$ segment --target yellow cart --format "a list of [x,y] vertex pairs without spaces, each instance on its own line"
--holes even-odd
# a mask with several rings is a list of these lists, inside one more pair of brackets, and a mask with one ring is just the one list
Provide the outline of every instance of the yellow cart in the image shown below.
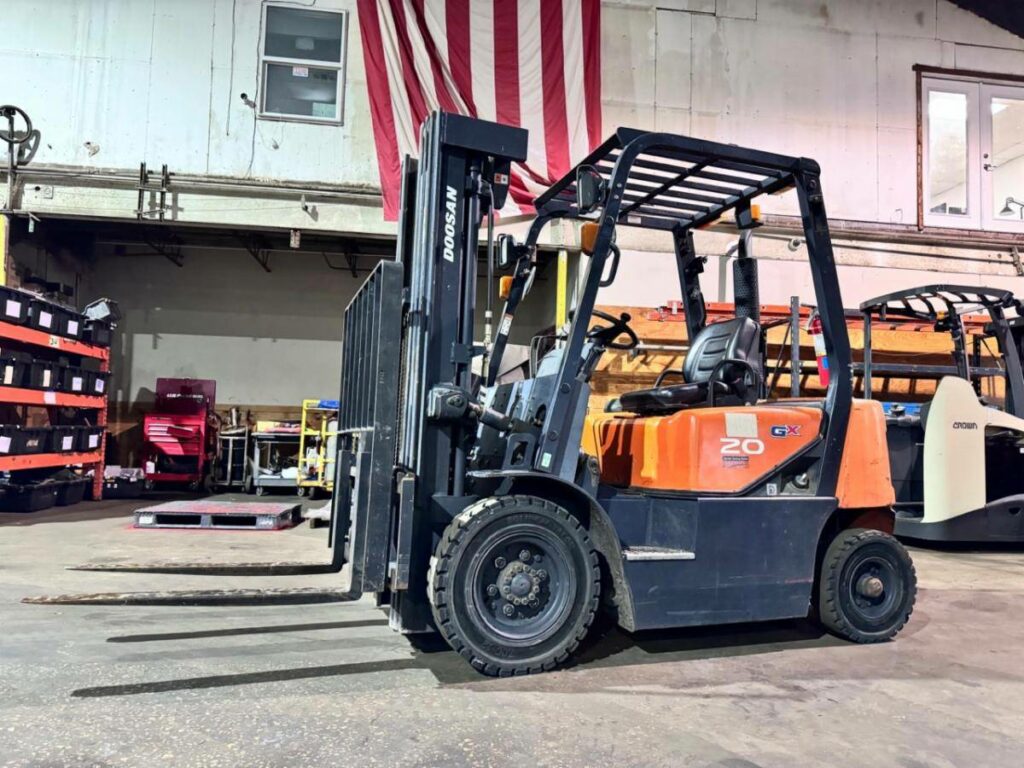
[[308,493],[311,499],[322,492],[329,495],[333,492],[335,455],[337,451],[338,400],[304,399],[302,405],[302,412],[299,450],[298,495],[302,496]]

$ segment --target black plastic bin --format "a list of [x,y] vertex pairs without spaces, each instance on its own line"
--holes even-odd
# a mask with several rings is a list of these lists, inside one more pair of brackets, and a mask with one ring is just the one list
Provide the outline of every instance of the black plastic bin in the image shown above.
[[19,426],[14,428],[10,454],[15,455],[27,455],[45,453],[49,450],[50,440],[50,427],[29,427]]
[[[110,499],[128,499],[139,498],[143,496],[145,492],[144,482],[140,480],[131,480],[124,478],[112,478],[104,481],[102,494],[105,500]],[[87,495],[92,498],[91,488],[87,488]]]
[[82,338],[84,331],[84,316],[77,312],[66,308],[60,307],[58,310],[58,325],[57,332],[64,337],[76,340]]
[[85,394],[96,396],[106,396],[109,379],[109,373],[88,370],[84,370],[85,378]]
[[68,426],[54,426],[50,428],[50,441],[48,450],[52,453],[70,453],[76,450],[78,427]]
[[32,298],[29,304],[27,322],[29,326],[38,330],[54,334],[59,333],[62,309],[51,303],[37,298]]
[[29,388],[49,390],[55,390],[59,389],[60,381],[60,368],[56,363],[40,360],[33,360],[28,366],[28,372],[26,384]]
[[83,501],[90,480],[85,478],[77,478],[59,482],[60,487],[57,492],[56,501],[56,506],[69,506]]
[[26,382],[29,367],[31,363],[31,355],[19,352],[4,351],[0,356],[0,386],[23,387]]
[[0,285],[0,321],[16,324],[23,324],[27,321],[30,297],[16,290]]
[[38,511],[52,507],[56,502],[64,483],[49,481],[23,484],[9,483],[3,486],[3,493],[0,497],[0,511],[7,512],[31,512]]
[[64,392],[72,394],[89,394],[86,387],[89,372],[88,372],[77,366],[72,366],[64,366],[59,369],[59,389]]
[[112,328],[110,324],[99,320],[86,319],[84,323],[83,332],[83,340],[94,345],[104,347],[109,347],[112,342]]
[[91,427],[76,427],[76,445],[75,450],[79,452],[93,452],[100,449],[102,442],[102,438],[105,428],[89,426]]

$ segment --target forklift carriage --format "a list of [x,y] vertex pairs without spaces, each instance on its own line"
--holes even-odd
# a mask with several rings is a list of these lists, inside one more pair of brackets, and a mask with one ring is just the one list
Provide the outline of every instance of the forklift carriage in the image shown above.
[[[816,162],[684,137],[622,128],[536,200],[537,215],[523,244],[500,237],[498,265],[513,276],[492,348],[473,343],[480,223],[505,202],[511,163],[526,160],[527,133],[522,129],[436,112],[422,126],[420,161],[406,158],[396,261],[380,263],[346,309],[337,474],[332,537],[351,594],[373,592],[388,610],[393,628],[408,634],[437,631],[479,671],[496,676],[549,670],[569,657],[588,632],[600,602],[626,631],[803,617],[813,608],[829,630],[859,643],[891,639],[904,625],[915,601],[915,576],[908,554],[890,535],[893,499],[880,405],[852,399],[849,343]],[[763,403],[755,261],[746,254],[737,282],[737,318],[708,326],[699,278],[704,261],[694,250],[693,232],[733,210],[745,244],[754,225],[751,200],[792,189],[797,193],[832,375],[825,399]],[[679,382],[621,396],[612,413],[587,414],[591,375],[606,348],[629,349],[638,342],[628,317],[595,312],[596,293],[619,272],[618,225],[664,230],[673,241],[691,348]],[[497,375],[514,316],[538,266],[537,242],[544,226],[557,219],[581,220],[583,249],[591,258],[566,341],[542,358],[532,379],[498,384]],[[477,356],[485,358],[480,378],[471,371]]]

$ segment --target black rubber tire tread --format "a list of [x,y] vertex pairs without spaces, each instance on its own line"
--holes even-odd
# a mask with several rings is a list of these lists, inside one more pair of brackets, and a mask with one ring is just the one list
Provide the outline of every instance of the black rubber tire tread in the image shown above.
[[[431,564],[428,585],[428,592],[436,626],[447,643],[478,671],[488,676],[501,677],[538,673],[552,670],[566,661],[587,635],[594,620],[600,599],[601,579],[597,554],[589,535],[578,519],[560,506],[539,497],[524,495],[486,498],[472,504],[455,517],[445,530]],[[555,651],[531,663],[518,663],[496,664],[491,660],[480,658],[459,634],[451,618],[447,586],[452,558],[473,532],[510,508],[521,508],[528,507],[559,520],[577,531],[582,537],[590,564],[591,594],[589,601]]]
[[[841,531],[829,546],[822,561],[818,604],[817,608],[818,618],[825,628],[842,638],[861,644],[869,644],[889,641],[899,633],[908,621],[913,611],[917,591],[916,572],[911,557],[902,544],[892,536],[880,530],[855,528]],[[842,565],[850,554],[858,548],[877,541],[883,541],[892,545],[893,550],[902,561],[910,576],[905,586],[909,596],[907,608],[897,620],[883,632],[865,632],[852,625],[843,614],[839,604],[839,584],[842,574]]]

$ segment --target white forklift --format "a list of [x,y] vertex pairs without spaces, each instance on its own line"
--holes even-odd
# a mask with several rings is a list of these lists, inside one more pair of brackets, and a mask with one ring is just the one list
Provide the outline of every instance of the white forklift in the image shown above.
[[[1008,290],[950,285],[931,285],[898,291],[863,302],[860,307],[864,320],[864,363],[851,366],[863,374],[865,398],[871,399],[874,378],[938,379],[934,397],[916,408],[898,403],[887,407],[887,439],[897,506],[895,533],[900,537],[939,542],[1024,542],[1024,384],[1019,343],[1020,304]],[[952,365],[923,365],[873,361],[871,335],[873,322],[909,319],[933,324],[934,330],[952,335]],[[975,335],[969,351],[963,319],[968,314],[985,314],[988,319],[984,334]],[[982,397],[981,381],[987,379],[1001,382],[1002,402]],[[982,346],[988,347],[989,356],[982,357]]]

